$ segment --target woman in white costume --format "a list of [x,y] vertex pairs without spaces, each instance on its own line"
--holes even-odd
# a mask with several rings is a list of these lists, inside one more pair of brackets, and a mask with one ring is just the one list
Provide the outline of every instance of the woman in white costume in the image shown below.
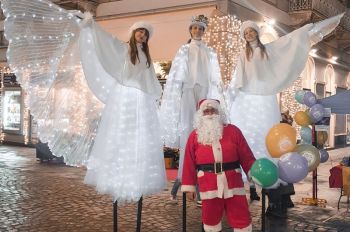
[[91,15],[85,13],[83,22],[75,16],[78,12],[69,12],[46,0],[35,1],[5,0],[0,2],[5,15],[5,34],[10,43],[7,54],[10,66],[29,96],[28,104],[34,117],[38,123],[38,130],[41,141],[47,142],[54,155],[63,156],[67,164],[77,166],[84,165],[88,168],[84,182],[97,187],[98,192],[110,195],[120,203],[139,200],[141,196],[145,196],[162,191],[166,184],[162,143],[160,136],[160,127],[157,114],[157,101],[161,95],[161,88],[156,76],[148,50],[148,41],[152,34],[152,26],[144,22],[135,23],[130,29],[130,39],[128,43],[122,42],[107,33],[94,22]]
[[184,151],[188,137],[193,128],[193,123],[194,115],[197,109],[197,105],[200,100],[206,98],[218,99],[222,100],[222,84],[219,65],[217,56],[214,50],[206,45],[202,40],[205,30],[208,25],[208,18],[202,15],[193,18],[189,26],[189,30],[191,37],[188,43],[180,47],[173,61],[165,87],[162,99],[160,114],[160,118],[162,129],[162,134],[166,147],[179,148],[180,152],[180,158],[179,163],[178,176],[171,192],[173,200],[176,198],[176,194],[181,183],[182,170],[184,157]]
[[265,138],[270,128],[275,124],[279,123],[281,119],[280,112],[276,97],[276,94],[292,84],[294,80],[298,78],[306,63],[310,47],[314,44],[320,41],[338,25],[343,14],[336,16],[314,24],[308,24],[270,43],[264,45],[260,42],[259,37],[260,30],[257,24],[251,21],[245,21],[242,25],[240,32],[241,36],[246,42],[246,46],[245,50],[241,52],[236,68],[232,75],[232,79],[226,92],[228,104],[230,122],[240,128],[253,152],[256,159],[270,156],[266,148],[265,142]]
[[[161,87],[157,79],[149,52],[148,41],[152,34],[153,30],[152,26],[145,22],[136,22],[130,29],[130,39],[128,43],[122,42],[108,34],[90,19],[83,20],[91,20],[91,23],[85,22],[89,26],[84,26],[81,35],[81,47],[91,47],[87,50],[81,50],[84,73],[92,90],[103,83],[96,82],[96,70],[110,72],[116,79],[120,78],[120,82],[116,81],[107,87],[110,91],[106,103],[93,147],[87,165],[88,170],[85,179],[85,183],[96,186],[99,192],[112,195],[118,202],[138,200],[141,196],[145,196],[162,191],[165,186],[165,175],[163,151],[160,136],[160,130],[157,112],[157,101],[161,94]],[[91,51],[95,50],[97,57],[92,58]]]

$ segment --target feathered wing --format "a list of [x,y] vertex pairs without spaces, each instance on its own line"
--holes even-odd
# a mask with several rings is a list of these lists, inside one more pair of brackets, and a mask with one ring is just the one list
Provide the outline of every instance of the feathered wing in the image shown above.
[[9,42],[7,57],[11,69],[16,75],[23,88],[28,95],[27,105],[38,124],[39,137],[42,142],[48,142],[51,150],[55,156],[63,156],[67,164],[77,166],[84,164],[88,156],[100,118],[103,105],[90,91],[85,80],[80,62],[79,51],[79,20],[71,13],[46,0],[1,0],[1,6],[6,17],[5,24],[5,35]]

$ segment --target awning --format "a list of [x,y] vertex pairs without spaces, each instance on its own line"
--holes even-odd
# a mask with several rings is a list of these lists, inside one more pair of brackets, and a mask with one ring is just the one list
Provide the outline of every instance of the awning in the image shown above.
[[331,108],[331,112],[337,114],[350,114],[350,90],[345,90],[347,91],[342,91],[342,92],[332,96],[318,100],[318,103],[323,105],[324,108]]

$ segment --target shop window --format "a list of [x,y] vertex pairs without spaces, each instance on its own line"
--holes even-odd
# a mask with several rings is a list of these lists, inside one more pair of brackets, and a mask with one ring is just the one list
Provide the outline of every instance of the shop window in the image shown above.
[[[332,95],[333,92],[334,94],[335,86],[334,82],[335,83],[334,79],[335,79],[334,69],[332,65],[330,64],[328,64],[325,70],[324,75],[324,79],[326,83],[326,93],[331,93],[330,95]],[[327,98],[327,94],[326,95]]]
[[301,75],[302,79],[302,85],[303,89],[307,89],[311,90],[312,84],[313,83],[315,82],[315,66],[314,59],[310,56],[307,61],[306,65]]
[[321,99],[325,97],[325,84],[323,83],[316,83],[315,87],[316,91],[315,92],[317,99]]
[[[347,129],[346,125],[347,115],[341,114],[336,114],[335,117],[335,134],[338,135],[343,135],[347,133]],[[346,91],[346,89],[344,88],[337,88],[336,90],[336,94],[343,92],[341,91]]]

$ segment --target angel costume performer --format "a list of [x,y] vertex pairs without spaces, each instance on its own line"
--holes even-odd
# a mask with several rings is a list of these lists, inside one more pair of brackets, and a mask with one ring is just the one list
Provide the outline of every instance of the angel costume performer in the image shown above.
[[224,124],[225,116],[217,100],[206,99],[200,103],[200,107],[195,117],[195,129],[190,135],[186,147],[182,182],[182,191],[192,193],[195,191],[195,186],[198,181],[200,194],[202,201],[202,218],[205,231],[222,231],[221,219],[225,211],[228,223],[236,231],[252,231],[251,220],[241,172],[241,166],[246,174],[248,173],[255,160],[254,156],[241,132],[236,126],[229,124]]
[[[222,94],[222,84],[220,70],[217,55],[213,49],[209,47],[201,40],[202,34],[197,38],[191,33],[192,38],[188,44],[181,46],[173,60],[164,91],[162,101],[160,112],[160,120],[162,127],[162,133],[166,147],[176,148],[180,148],[180,156],[178,174],[178,180],[181,180],[184,152],[188,136],[193,129],[193,120],[197,105],[200,100],[206,98],[223,99]],[[208,20],[204,15],[200,15],[192,19],[189,28],[190,32],[194,26],[202,27],[202,33],[207,28]]]
[[83,22],[72,13],[60,8],[49,1],[5,0],[1,1],[3,10],[6,17],[5,28],[6,37],[9,41],[8,58],[11,69],[17,76],[22,86],[28,93],[31,112],[38,123],[38,130],[42,141],[47,143],[55,156],[64,156],[67,165],[87,165],[86,183],[96,186],[98,192],[112,195],[117,202],[136,201],[141,197],[161,191],[165,185],[165,174],[162,144],[160,138],[160,128],[157,115],[157,102],[162,92],[151,62],[147,60],[144,50],[152,31],[150,24],[141,22],[134,24],[130,30],[134,35],[139,28],[148,33],[147,41],[137,45],[137,56],[136,63],[132,64],[129,50],[131,45],[120,41],[102,30],[87,13]]
[[[241,37],[246,39],[245,33],[248,28],[253,29],[257,35],[257,39],[247,43],[252,49],[252,55],[248,60],[245,51],[241,53],[235,70],[227,92],[228,107],[229,107],[230,122],[239,127],[247,140],[249,145],[253,152],[256,159],[265,157],[269,157],[265,143],[265,138],[270,128],[281,121],[280,112],[275,95],[293,83],[299,76],[305,66],[311,46],[320,41],[338,25],[343,14],[312,24],[308,24],[270,43],[259,46],[259,28],[253,21],[247,21],[242,24],[241,31]],[[266,47],[264,52],[268,55],[262,55],[262,47]]]

